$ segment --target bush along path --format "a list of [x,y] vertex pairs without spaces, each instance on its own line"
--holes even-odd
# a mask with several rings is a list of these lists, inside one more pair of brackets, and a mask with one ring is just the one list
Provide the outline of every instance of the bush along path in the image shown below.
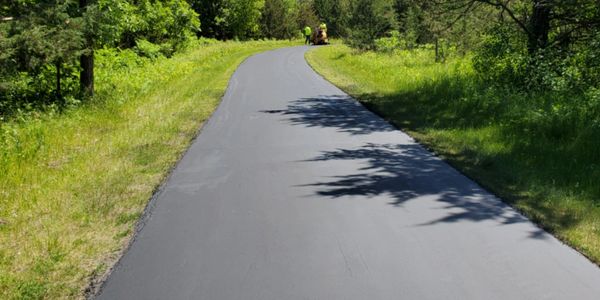
[[535,222],[584,254],[600,265],[600,173],[600,130],[598,126],[597,104],[594,97],[576,96],[565,97],[557,94],[536,92],[527,94],[480,81],[473,70],[470,57],[451,58],[445,63],[435,63],[434,53],[429,50],[398,51],[392,54],[353,51],[342,44],[309,52],[307,58],[313,68],[329,80],[358,99],[369,108],[404,130],[441,155],[459,169],[523,212]]
[[35,113],[0,124],[0,298],[80,298],[92,276],[100,276],[113,264],[121,249],[127,244],[137,220],[151,195],[189,144],[201,125],[210,115],[218,104],[233,71],[250,54],[291,44],[288,42],[219,42],[205,41],[170,59],[160,58],[153,60],[141,59],[129,50],[118,52],[107,50],[97,51],[97,96],[93,101],[59,114]]

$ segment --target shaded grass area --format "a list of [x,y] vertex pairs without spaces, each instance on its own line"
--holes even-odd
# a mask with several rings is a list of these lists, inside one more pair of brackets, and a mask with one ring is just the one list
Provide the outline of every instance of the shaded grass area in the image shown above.
[[317,48],[307,54],[307,61],[323,76],[359,100],[367,107],[406,131],[466,174],[497,194],[541,226],[576,248],[599,265],[600,261],[600,124],[598,116],[586,108],[591,100],[582,95],[561,95],[539,92],[522,92],[506,87],[494,86],[478,80],[472,68],[469,57],[451,59],[445,64],[435,64],[433,53],[426,51],[403,51],[391,55],[368,52],[358,53],[342,45]]
[[212,42],[195,47],[170,59],[163,58],[153,61],[141,61],[130,53],[98,52],[97,67],[97,96],[94,101],[60,114],[44,113],[0,124],[0,299],[82,298],[91,278],[102,275],[115,260],[131,236],[136,222],[152,194],[196,134],[201,124],[210,116],[222,97],[229,78],[239,63],[250,54],[292,44],[289,42]]

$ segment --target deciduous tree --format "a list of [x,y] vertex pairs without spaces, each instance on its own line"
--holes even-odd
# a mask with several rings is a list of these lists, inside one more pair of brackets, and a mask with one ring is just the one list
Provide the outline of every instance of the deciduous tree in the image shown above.
[[296,0],[265,0],[265,4],[261,14],[261,24],[263,35],[268,38],[283,39],[288,39],[293,37],[299,30],[296,19],[298,15],[297,12],[298,8]]
[[348,40],[351,45],[360,49],[373,49],[375,40],[383,36],[391,30],[397,28],[396,17],[393,7],[393,2],[388,0],[354,0],[351,4],[351,16],[349,20],[349,27]]

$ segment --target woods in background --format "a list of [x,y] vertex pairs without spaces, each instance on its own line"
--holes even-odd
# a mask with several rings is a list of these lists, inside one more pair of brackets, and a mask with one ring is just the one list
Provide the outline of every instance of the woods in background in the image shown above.
[[158,55],[171,55],[180,49],[199,28],[200,22],[198,16],[185,0],[152,1],[148,0],[78,0],[16,0],[0,6],[0,115],[12,114],[16,110],[26,109],[30,106],[50,105],[60,105],[93,94],[93,66],[94,49],[105,48],[135,49],[139,54],[150,57]]
[[329,36],[341,38],[349,45],[360,50],[372,50],[392,53],[397,49],[412,49],[429,46],[436,54],[436,60],[442,62],[448,54],[473,54],[474,66],[485,80],[525,85],[529,88],[546,88],[584,91],[594,93],[600,74],[598,61],[600,38],[600,4],[594,0],[441,0],[427,1],[405,0],[119,0],[17,0],[0,3],[0,114],[6,115],[33,105],[62,105],[93,94],[93,64],[94,48],[134,49],[137,54],[144,57],[170,56],[196,37],[221,39],[288,39],[300,37],[302,28],[326,22]]

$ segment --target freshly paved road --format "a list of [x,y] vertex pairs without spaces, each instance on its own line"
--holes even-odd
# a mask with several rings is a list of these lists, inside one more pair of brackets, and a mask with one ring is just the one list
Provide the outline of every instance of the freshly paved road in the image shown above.
[[453,299],[600,299],[600,270],[582,256],[532,224],[525,218],[415,143],[412,139],[371,113],[313,72],[302,57],[308,47],[296,47],[263,53],[249,58],[235,73],[221,105],[183,158],[154,202],[143,228],[102,289],[98,299]]

